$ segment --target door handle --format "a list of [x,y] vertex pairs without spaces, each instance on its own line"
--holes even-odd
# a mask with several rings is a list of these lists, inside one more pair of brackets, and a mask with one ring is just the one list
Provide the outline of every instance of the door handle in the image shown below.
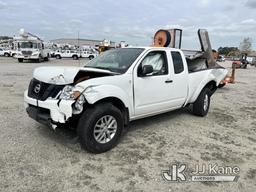
[[174,81],[172,80],[166,80],[165,83],[172,83]]

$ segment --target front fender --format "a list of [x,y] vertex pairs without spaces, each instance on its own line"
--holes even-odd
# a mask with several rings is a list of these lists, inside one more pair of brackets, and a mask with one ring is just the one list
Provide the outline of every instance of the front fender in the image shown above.
[[97,85],[99,86],[94,86],[90,88],[89,87],[89,91],[85,91],[88,89],[85,90],[84,95],[86,99],[89,104],[93,104],[102,99],[110,97],[114,97],[121,100],[128,109],[131,109],[131,102],[130,102],[128,93],[116,86],[112,85]]

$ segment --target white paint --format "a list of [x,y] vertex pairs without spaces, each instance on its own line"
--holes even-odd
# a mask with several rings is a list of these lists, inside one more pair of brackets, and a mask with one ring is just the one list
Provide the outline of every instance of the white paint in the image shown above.
[[[182,51],[180,50],[168,48],[157,48],[147,47],[145,50],[130,67],[125,74],[95,78],[78,83],[75,88],[79,90],[85,90],[83,93],[88,103],[93,104],[102,99],[110,97],[114,97],[122,101],[129,110],[130,121],[131,120],[137,119],[173,110],[181,107],[188,103],[193,103],[196,99],[205,85],[211,81],[215,81],[217,86],[227,73],[227,69],[212,69],[204,70],[192,73],[188,73],[185,57]],[[110,72],[105,70],[89,68],[69,67],[39,67],[34,72],[34,78],[44,82],[58,84],[68,84],[72,83],[75,76],[78,72],[80,70],[99,72]],[[168,63],[168,74],[159,76],[138,77],[137,72],[138,67],[145,56],[150,52],[156,50],[166,51]],[[74,101],[61,100],[59,107],[57,104],[58,100],[48,99],[45,101],[38,101],[38,106],[45,108],[50,109],[51,113],[51,117],[55,122],[65,123],[68,118],[72,116],[72,108],[71,106]],[[178,74],[174,74],[173,62],[170,54],[173,50],[181,53],[184,65],[184,71]],[[35,100],[28,97],[25,91],[25,102],[33,105],[35,104]],[[172,80],[172,83],[166,83],[165,80]]]

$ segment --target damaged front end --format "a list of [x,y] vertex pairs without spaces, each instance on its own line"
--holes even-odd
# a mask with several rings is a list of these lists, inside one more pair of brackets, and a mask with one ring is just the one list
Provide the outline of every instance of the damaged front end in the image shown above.
[[65,81],[65,76],[61,74],[52,78],[50,78],[47,82],[39,80],[35,78],[31,80],[28,90],[24,94],[24,102],[26,110],[29,116],[40,123],[50,126],[55,130],[57,126],[69,124],[70,127],[75,127],[80,114],[84,111],[84,107],[88,104],[86,100],[85,95],[93,90],[93,86],[89,86],[86,88],[79,86],[79,83],[86,80],[98,77],[107,76],[111,74],[100,72],[88,72],[83,70],[78,72],[73,78],[73,82],[72,83]]
[[70,121],[70,118],[74,115],[76,115],[82,112],[84,104],[86,101],[84,95],[82,95],[82,89],[76,89],[71,85],[57,85],[45,83],[37,80],[33,79],[30,84],[29,89],[25,92],[24,97],[25,104],[26,110],[29,116],[35,120],[43,124],[50,126],[54,129],[61,124],[65,124]]

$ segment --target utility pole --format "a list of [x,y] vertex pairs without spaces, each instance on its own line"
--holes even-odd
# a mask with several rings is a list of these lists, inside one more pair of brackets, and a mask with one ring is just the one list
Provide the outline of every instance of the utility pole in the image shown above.
[[[78,46],[78,50],[79,56],[81,54],[80,45],[79,39],[80,39],[79,35],[80,35],[78,30],[78,43],[77,41]],[[80,68],[80,59],[78,59],[79,65]]]

